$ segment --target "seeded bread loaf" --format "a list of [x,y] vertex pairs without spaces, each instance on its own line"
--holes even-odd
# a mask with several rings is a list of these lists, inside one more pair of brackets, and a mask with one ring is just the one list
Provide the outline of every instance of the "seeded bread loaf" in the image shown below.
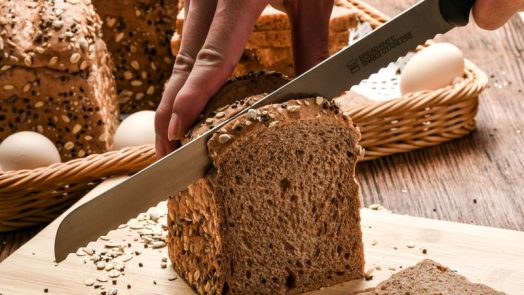
[[[168,201],[169,256],[177,273],[183,278],[200,294],[295,294],[362,277],[364,263],[359,211],[359,189],[354,177],[356,162],[363,153],[358,143],[361,135],[348,116],[342,115],[333,104],[321,98],[290,101],[253,110],[228,124],[208,141],[208,149],[214,165],[208,174]],[[193,137],[263,96],[255,95],[229,105],[209,118],[202,118],[189,136]]]
[[54,142],[64,160],[80,157],[90,154],[104,152],[110,146],[113,134],[118,123],[118,101],[115,88],[115,82],[110,69],[111,63],[106,47],[101,37],[101,22],[88,0],[69,1],[65,0],[47,1],[13,0],[0,1],[0,141],[15,132],[27,130],[36,131],[43,134]]
[[176,0],[125,0],[121,1],[99,0],[92,0],[97,12],[101,17],[104,23],[103,28],[103,37],[112,55],[115,65],[113,72],[117,81],[117,86],[121,109],[123,113],[130,113],[140,110],[151,110],[156,108],[161,98],[164,83],[170,77],[174,60],[170,53],[170,40],[173,34],[178,7]]
[[473,295],[502,295],[506,293],[497,291],[487,286],[480,284],[472,283],[463,276],[456,274],[448,268],[432,260],[426,259],[413,266],[395,274],[389,279],[379,284],[377,287],[353,294],[366,295],[380,295],[433,294]]

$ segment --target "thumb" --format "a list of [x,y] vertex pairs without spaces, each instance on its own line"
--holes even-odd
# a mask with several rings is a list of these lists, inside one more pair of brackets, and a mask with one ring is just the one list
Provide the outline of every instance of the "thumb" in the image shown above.
[[489,30],[493,30],[501,26],[511,18],[516,12],[524,9],[524,0],[477,0],[473,8],[473,16],[476,23],[481,28]]

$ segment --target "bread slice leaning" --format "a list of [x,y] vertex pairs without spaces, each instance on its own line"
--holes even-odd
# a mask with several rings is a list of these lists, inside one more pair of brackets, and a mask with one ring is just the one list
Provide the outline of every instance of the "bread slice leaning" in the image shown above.
[[466,295],[502,295],[506,293],[496,291],[490,287],[480,284],[472,283],[463,276],[456,274],[447,267],[429,259],[425,259],[414,266],[395,274],[389,279],[379,284],[377,287],[353,294],[366,295],[402,295],[411,294],[415,295],[420,294],[443,294]]
[[[214,165],[205,176],[169,200],[168,220],[169,230],[169,255],[177,272],[200,294],[295,294],[362,277],[364,262],[359,210],[359,187],[354,177],[356,163],[364,151],[359,145],[360,133],[348,116],[341,113],[335,105],[323,98],[309,98],[266,106],[253,110],[231,122],[209,140],[208,149]],[[207,129],[207,124],[214,124],[263,96],[259,95],[245,98],[211,114],[212,118],[203,118],[189,137],[193,137]]]

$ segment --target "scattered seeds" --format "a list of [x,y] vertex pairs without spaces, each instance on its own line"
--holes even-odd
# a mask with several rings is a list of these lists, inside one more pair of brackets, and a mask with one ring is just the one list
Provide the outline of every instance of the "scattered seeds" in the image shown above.
[[120,276],[120,272],[116,270],[114,270],[114,269],[110,271],[108,275],[111,278],[116,278]]
[[315,103],[318,105],[322,105],[322,104],[324,100],[322,97],[319,96],[315,98]]
[[102,261],[100,261],[96,263],[96,266],[97,270],[104,270],[106,266],[104,262]]
[[96,279],[96,281],[100,282],[104,283],[102,282],[106,282],[109,280],[104,276],[98,276]]
[[219,112],[214,116],[217,118],[221,118],[225,116],[225,112],[221,111],[223,112]]
[[408,248],[414,248],[415,247],[415,243],[412,241],[411,241],[407,243],[406,246]]
[[86,279],[84,283],[86,286],[93,286],[95,281],[92,279]]

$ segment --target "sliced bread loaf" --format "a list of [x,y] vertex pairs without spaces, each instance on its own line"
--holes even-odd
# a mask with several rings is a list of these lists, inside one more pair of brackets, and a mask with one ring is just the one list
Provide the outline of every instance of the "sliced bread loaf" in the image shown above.
[[[359,211],[359,188],[354,177],[356,163],[364,152],[358,144],[360,133],[349,117],[341,113],[334,104],[321,98],[292,100],[285,103],[265,106],[241,116],[227,125],[209,140],[208,147],[214,166],[205,176],[168,201],[169,255],[177,272],[200,294],[295,294],[362,277],[364,263]],[[221,111],[214,112],[212,118],[202,118],[186,141],[206,130],[207,126],[224,119],[261,97],[255,95],[231,104]]]
[[457,295],[503,295],[503,292],[499,292],[487,286],[480,284],[472,283],[463,276],[457,274],[446,267],[432,260],[426,259],[413,266],[395,274],[389,279],[381,283],[375,288],[356,293],[360,295],[404,295],[409,294],[413,295],[424,294],[450,294]]

